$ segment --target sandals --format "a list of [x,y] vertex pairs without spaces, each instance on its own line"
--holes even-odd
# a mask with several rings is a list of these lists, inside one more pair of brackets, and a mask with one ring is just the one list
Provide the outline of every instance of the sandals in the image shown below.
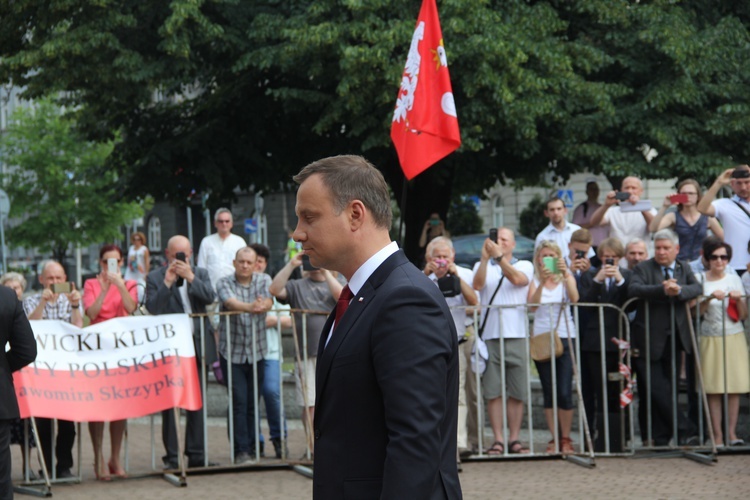
[[510,454],[526,454],[531,453],[529,449],[523,446],[521,442],[517,440],[510,442],[508,446],[508,450]]
[[505,450],[504,443],[499,441],[495,441],[490,448],[485,451],[485,455],[496,456],[503,455]]

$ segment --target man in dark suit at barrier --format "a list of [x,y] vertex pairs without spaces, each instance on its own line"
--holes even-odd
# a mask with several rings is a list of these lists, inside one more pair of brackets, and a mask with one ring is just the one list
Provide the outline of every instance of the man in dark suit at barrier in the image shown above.
[[[147,277],[147,309],[153,315],[181,313],[206,313],[206,304],[211,304],[216,298],[207,270],[197,267],[193,268],[190,264],[190,257],[192,253],[190,242],[186,237],[178,235],[169,239],[166,253],[168,265],[150,272]],[[188,467],[200,467],[205,465],[204,451],[203,410],[187,411],[187,425],[184,451],[188,458]],[[173,409],[162,411],[162,437],[167,455],[162,457],[165,469],[175,469],[179,467],[177,433]],[[200,345],[200,317],[195,317],[192,322],[195,351],[195,359],[198,366],[199,377],[203,368]],[[206,335],[210,336],[210,328],[207,328]]]
[[[597,268],[592,268],[582,275],[579,286],[580,302],[602,304],[602,321],[598,309],[589,309],[587,313],[588,321],[580,328],[580,343],[582,374],[582,395],[589,427],[596,452],[606,451],[606,442],[604,428],[605,406],[609,421],[610,452],[624,451],[624,432],[621,424],[620,391],[620,380],[610,378],[610,374],[619,375],[620,354],[618,346],[610,340],[623,334],[622,319],[619,311],[613,307],[603,306],[606,304],[620,308],[628,298],[628,288],[632,274],[630,270],[620,267],[619,263],[626,253],[622,244],[617,238],[606,238],[600,242],[597,253],[601,266]],[[602,352],[605,358],[605,368],[602,372]],[[603,395],[605,384],[606,380],[606,401]]]
[[[22,368],[35,360],[37,352],[36,344],[31,327],[21,304],[13,290],[0,285],[0,402],[0,467],[0,500],[11,500],[13,496],[11,477],[10,431],[13,421],[19,417],[19,411],[13,384],[12,373]],[[6,351],[6,345],[10,345],[10,350]]]
[[458,369],[457,335],[452,317],[440,290],[405,257],[388,235],[392,217],[389,190],[381,173],[361,156],[341,156],[322,159],[307,166],[294,179],[299,185],[296,210],[299,220],[293,236],[302,246],[314,266],[340,272],[349,280],[323,329],[318,352],[316,380],[316,410],[314,419],[315,455],[313,494],[316,499],[359,499],[400,498],[461,499],[456,460]]
[[[672,372],[672,357],[679,372],[680,352],[693,353],[693,347],[685,303],[702,294],[702,287],[693,274],[688,263],[675,260],[679,250],[678,237],[672,230],[664,229],[654,235],[654,257],[637,265],[634,270],[628,296],[639,298],[637,313],[632,328],[633,362],[638,378],[639,408],[639,425],[644,443],[659,446],[666,446],[674,434],[673,423],[673,412],[677,411],[679,438],[680,444],[698,444],[694,437],[696,427],[678,408],[674,408],[672,402],[672,384],[676,383],[678,374]],[[648,393],[649,385],[651,393],[650,402],[653,443],[647,443]],[[650,366],[650,385],[647,377],[647,366]],[[645,335],[648,326],[650,336]],[[675,347],[672,352],[672,341]],[[646,316],[648,310],[648,325]]]

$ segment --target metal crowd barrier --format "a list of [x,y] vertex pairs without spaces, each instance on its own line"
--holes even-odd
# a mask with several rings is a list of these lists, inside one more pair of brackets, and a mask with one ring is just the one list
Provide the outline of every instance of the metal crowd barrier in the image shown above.
[[[284,353],[280,313],[292,315],[295,373],[302,362],[304,367],[308,364],[307,345],[307,315],[326,315],[330,312],[295,309],[273,309],[268,312],[277,316],[276,328],[279,333],[279,383],[280,403],[279,422],[282,456],[281,461],[273,460],[260,462],[260,397],[261,389],[258,384],[258,363],[253,363],[253,384],[255,439],[255,460],[251,463],[235,465],[235,452],[234,448],[235,426],[233,411],[234,403],[232,396],[233,383],[231,353],[227,360],[227,369],[225,373],[228,411],[227,422],[230,464],[223,464],[219,467],[213,466],[209,446],[208,420],[208,409],[207,400],[210,365],[207,361],[206,344],[212,331],[211,316],[217,315],[225,318],[242,313],[232,312],[190,314],[191,318],[200,317],[200,329],[195,340],[197,344],[196,358],[203,402],[202,413],[204,444],[203,451],[204,461],[202,466],[189,468],[191,473],[214,471],[276,467],[280,465],[296,468],[300,465],[309,465],[313,456],[312,443],[312,421],[304,426],[306,447],[303,457],[297,460],[285,455],[288,445],[283,371]],[[34,450],[26,447],[26,467],[23,472],[23,483],[14,486],[14,490],[19,493],[41,496],[51,496],[51,486],[55,484],[82,482],[82,438],[81,423],[77,422],[76,456],[74,462],[72,478],[58,478],[54,467],[57,430],[57,420],[53,420],[50,446],[53,465],[48,463],[49,471],[41,457],[45,444],[36,439],[36,453],[43,476],[32,480],[31,456]],[[185,461],[183,446],[185,436],[181,431],[181,409],[174,408],[179,450],[179,470],[163,469],[160,458],[164,451],[157,427],[156,413],[150,416],[150,436],[151,474],[163,474],[166,480],[178,486],[185,486],[188,467]],[[231,321],[220,321],[227,338],[227,352],[232,353],[232,338]],[[124,440],[124,468],[131,478],[127,429]],[[258,360],[257,344],[258,332],[253,323],[251,331],[254,360]],[[36,427],[36,419],[32,417],[26,423],[25,438],[33,431],[35,436],[39,436]],[[301,314],[301,342],[299,342],[294,313]],[[307,475],[312,473],[307,469],[297,471]],[[220,354],[217,342],[216,347],[217,360]],[[315,382],[303,378],[303,384]],[[306,406],[313,406],[314,402],[305,401]],[[302,390],[303,398],[307,399],[307,391]],[[307,410],[303,408],[302,418],[307,415]],[[302,343],[302,352],[297,348]],[[270,435],[267,443],[271,443]]]
[[[542,428],[534,425],[536,414],[534,400],[532,387],[535,383],[534,368],[529,352],[530,333],[521,338],[527,357],[525,423],[521,430],[528,436],[528,454],[513,453],[508,446],[510,433],[507,415],[507,393],[506,384],[501,385],[503,420],[502,434],[505,445],[502,455],[488,455],[485,444],[484,429],[485,404],[482,392],[481,373],[472,372],[477,389],[476,407],[479,420],[476,440],[480,452],[469,459],[502,459],[537,458],[541,456],[561,456],[558,416],[556,357],[551,357],[552,397],[552,408],[554,427],[558,431],[554,433],[555,452],[551,454],[546,453],[546,441],[541,449],[535,437],[538,432],[548,432],[546,425]],[[578,436],[577,443],[578,453],[567,457],[574,461],[580,461],[582,465],[591,465],[595,456],[628,456],[633,454],[632,440],[620,450],[615,450],[611,439],[609,407],[603,404],[603,450],[594,454],[590,439],[585,438],[587,425],[581,392],[582,359],[579,340],[580,336],[579,328],[575,326],[576,336],[572,353],[574,361],[573,390],[578,394],[574,396],[578,409]],[[612,343],[610,337],[614,336],[619,340],[629,342],[629,327],[625,313],[619,308],[610,304],[588,303],[571,304],[567,303],[546,303],[549,307],[550,324],[555,324],[551,314],[562,305],[573,308],[574,324],[578,325],[579,308],[591,308],[597,310],[601,319],[605,309],[614,309],[620,317],[620,327],[617,332],[604,332],[604,322],[600,320],[599,337],[600,352],[606,352],[605,346]],[[523,303],[505,305],[481,306],[481,308],[498,310],[524,308],[524,332],[532,332],[532,322],[527,308],[542,305]],[[618,415],[620,422],[620,443],[626,443],[626,436],[632,436],[633,421],[631,412],[623,410]],[[601,356],[601,367],[602,389],[601,400],[606,402],[610,396],[607,379],[610,375],[607,371],[606,356]],[[502,380],[507,380],[505,342],[498,342],[501,376]],[[480,312],[474,308],[473,327],[475,332],[479,330]],[[499,313],[499,337],[504,340],[503,316]],[[626,353],[622,363],[629,368],[631,357]],[[473,363],[478,364],[479,351],[475,349]],[[620,390],[624,390],[626,381],[623,376],[620,381]],[[563,344],[568,341],[562,337]]]
[[[586,413],[581,401],[577,401],[578,417],[577,453],[566,458],[576,460],[584,454],[590,459],[582,465],[591,465],[595,457],[616,456],[632,456],[638,452],[657,453],[661,456],[682,456],[707,464],[715,462],[718,452],[742,452],[750,450],[750,445],[726,446],[718,450],[713,436],[707,398],[703,389],[699,342],[701,320],[697,302],[692,321],[688,321],[693,355],[686,356],[685,365],[694,364],[694,383],[687,383],[687,396],[691,422],[695,427],[694,431],[679,430],[685,419],[680,387],[681,350],[677,349],[676,308],[686,306],[673,302],[670,307],[669,359],[664,361],[669,365],[671,438],[666,442],[655,440],[653,413],[658,405],[663,408],[665,402],[652,396],[652,372],[650,347],[651,335],[650,321],[651,305],[634,297],[620,307],[604,303],[565,303],[573,312],[576,335],[574,346],[574,387],[580,400],[582,364],[580,314],[597,314],[599,319],[599,371],[593,375],[598,377],[601,390],[597,435],[587,439]],[[556,369],[554,356],[551,360],[555,453],[549,454],[535,442],[535,433],[548,431],[545,426],[534,426],[535,418],[532,385],[532,359],[528,356],[524,431],[528,434],[529,454],[515,454],[508,449],[509,436],[506,385],[501,386],[504,452],[499,455],[488,455],[485,444],[485,402],[482,393],[481,374],[474,372],[477,396],[476,404],[478,420],[476,441],[479,446],[479,453],[468,459],[513,459],[560,455]],[[644,302],[645,314],[645,353],[632,348],[629,315],[638,302]],[[529,353],[529,341],[532,323],[528,309],[540,304],[481,305],[481,309],[513,309],[521,307],[526,310],[524,348]],[[728,395],[726,389],[729,370],[724,362],[723,424],[725,440],[729,440]],[[606,345],[614,341],[613,336],[618,342],[618,371],[614,372],[607,362]],[[617,382],[623,402],[619,411],[614,416],[609,406],[612,382]],[[617,332],[605,331],[603,318],[605,309],[615,310],[619,318]],[[506,381],[505,342],[498,342],[502,379]],[[473,308],[473,330],[479,331],[480,319],[479,308]],[[637,409],[643,415],[644,424],[638,425],[640,436],[636,431],[634,414]],[[726,362],[726,318],[722,322],[724,357]],[[645,360],[638,370],[633,370],[633,358]],[[498,318],[501,340],[504,326],[501,313]],[[475,364],[479,363],[479,352],[475,349],[473,354]],[[549,304],[550,315],[560,303]],[[687,381],[693,377],[693,370],[687,369]],[[727,307],[726,298],[721,307]]]

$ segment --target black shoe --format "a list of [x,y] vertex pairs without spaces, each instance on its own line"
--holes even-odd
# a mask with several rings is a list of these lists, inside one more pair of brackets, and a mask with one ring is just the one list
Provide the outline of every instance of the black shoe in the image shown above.
[[686,437],[681,437],[679,440],[679,444],[682,446],[687,446],[696,447],[701,445],[700,441],[698,437],[699,436],[688,436]]
[[57,472],[56,477],[59,479],[66,479],[75,477],[71,471],[70,468],[65,468],[63,469],[59,469]]
[[[188,468],[198,468],[206,466],[204,462],[205,462],[203,458],[198,459],[194,459],[190,458],[188,461]],[[209,461],[207,466],[210,467],[215,467],[220,465],[220,463]]]
[[[262,441],[259,444],[260,448],[260,452],[259,456],[262,458],[265,458],[265,449],[264,451],[265,445],[264,447],[265,443],[266,442]],[[253,457],[255,454],[256,453],[252,453]]]
[[272,443],[274,447],[275,453],[275,458],[279,459],[284,458],[289,456],[288,446],[284,446],[282,450],[282,443],[280,439],[272,439]]
[[179,469],[179,464],[177,460],[176,459],[172,460],[163,459],[163,469],[166,470],[170,470]]

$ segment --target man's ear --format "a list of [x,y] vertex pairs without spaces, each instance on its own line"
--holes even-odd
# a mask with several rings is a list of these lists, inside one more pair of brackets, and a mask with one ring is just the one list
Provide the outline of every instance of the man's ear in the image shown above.
[[355,199],[350,202],[347,208],[351,230],[355,230],[360,229],[363,225],[365,221],[367,213],[367,210],[362,201]]

